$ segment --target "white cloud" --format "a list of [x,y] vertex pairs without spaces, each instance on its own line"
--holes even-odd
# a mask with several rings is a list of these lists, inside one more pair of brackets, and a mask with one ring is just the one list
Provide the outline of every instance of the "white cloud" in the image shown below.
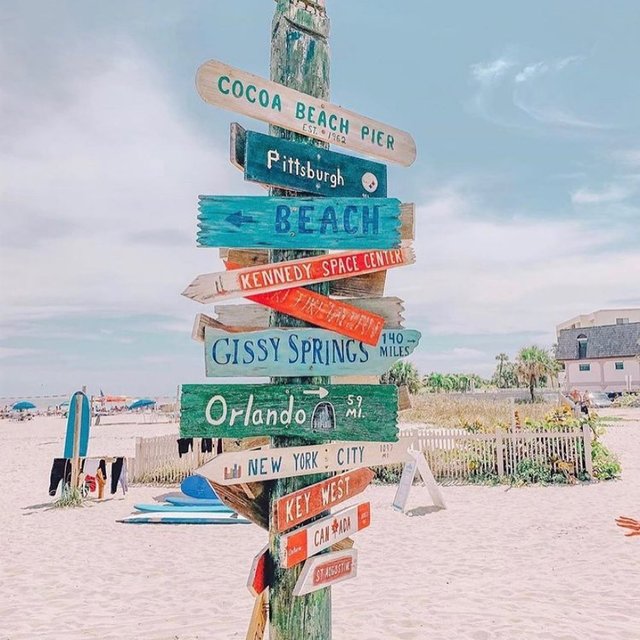
[[428,195],[416,212],[416,265],[388,272],[388,289],[395,292],[406,301],[407,323],[427,327],[432,333],[444,335],[500,334],[533,332],[537,335],[549,334],[548,344],[552,343],[555,324],[576,314],[576,309],[593,309],[610,307],[612,300],[629,297],[637,286],[629,274],[640,273],[640,253],[636,249],[610,251],[606,249],[624,238],[624,231],[616,228],[593,230],[580,221],[561,219],[499,218],[485,208],[478,198],[453,188],[444,188]]
[[631,196],[635,193],[636,189],[631,186],[616,184],[611,184],[600,190],[583,188],[575,191],[571,194],[571,200],[574,204],[583,205],[587,205],[600,204],[623,201]]
[[498,58],[493,61],[471,64],[471,72],[473,76],[479,83],[484,85],[494,83],[502,78],[516,63],[506,58]]
[[36,349],[24,348],[20,348],[0,347],[0,359],[12,358],[27,355],[32,355],[41,352]]
[[[66,314],[106,312],[190,315],[200,309],[179,294],[195,275],[220,265],[215,250],[196,249],[197,194],[242,192],[243,178],[227,161],[224,141],[207,140],[204,132],[197,132],[179,109],[155,70],[138,51],[120,47],[120,56],[102,56],[92,50],[70,57],[51,83],[57,87],[50,97],[45,85],[35,101],[25,86],[12,82],[0,88],[0,103],[23,105],[19,113],[12,109],[0,123],[0,174],[1,244],[0,275],[3,291],[4,334],[8,333],[7,320],[43,318]],[[12,60],[0,57],[0,76],[4,74]]]

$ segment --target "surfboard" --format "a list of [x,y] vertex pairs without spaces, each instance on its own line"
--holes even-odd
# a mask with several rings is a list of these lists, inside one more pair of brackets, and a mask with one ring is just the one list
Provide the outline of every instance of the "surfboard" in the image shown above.
[[134,508],[139,511],[144,512],[150,512],[191,513],[195,512],[200,513],[231,513],[234,511],[223,504],[207,505],[190,505],[178,506],[174,504],[135,504]]
[[187,496],[167,496],[165,499],[166,502],[179,507],[188,506],[208,506],[223,505],[222,501],[218,498],[194,498]]
[[213,499],[218,497],[206,478],[198,475],[191,475],[184,479],[181,484],[181,489],[183,493],[190,497],[195,498]]
[[67,425],[63,457],[69,459],[73,457],[74,429],[76,414],[76,400],[77,396],[81,396],[81,415],[79,441],[79,457],[85,457],[87,453],[90,423],[90,412],[89,401],[86,395],[80,391],[74,393],[70,400],[69,404]]
[[238,517],[233,517],[235,514],[192,512],[173,511],[154,514],[145,513],[139,514],[134,514],[117,521],[118,522],[129,524],[250,524],[249,520]]

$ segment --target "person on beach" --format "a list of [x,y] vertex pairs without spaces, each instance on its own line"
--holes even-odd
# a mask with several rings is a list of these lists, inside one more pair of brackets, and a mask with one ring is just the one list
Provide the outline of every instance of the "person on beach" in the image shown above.
[[634,536],[640,536],[640,521],[626,517],[622,516],[616,519],[616,524],[621,527],[629,529],[630,531],[629,533],[625,533],[625,536],[629,537]]

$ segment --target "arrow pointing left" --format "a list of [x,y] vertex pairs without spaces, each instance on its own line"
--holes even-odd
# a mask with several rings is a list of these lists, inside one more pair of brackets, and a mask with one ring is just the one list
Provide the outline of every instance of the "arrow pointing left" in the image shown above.
[[225,220],[236,227],[240,228],[243,223],[253,223],[254,221],[253,217],[249,216],[244,216],[242,211],[240,210],[226,217]]

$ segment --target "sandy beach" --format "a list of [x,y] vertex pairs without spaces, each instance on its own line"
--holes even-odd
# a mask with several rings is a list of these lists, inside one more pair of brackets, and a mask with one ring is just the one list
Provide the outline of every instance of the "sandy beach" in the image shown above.
[[[604,441],[621,457],[623,479],[589,485],[516,488],[477,486],[444,486],[447,511],[430,509],[427,491],[415,486],[410,498],[411,517],[392,510],[393,486],[371,486],[363,495],[372,502],[372,526],[355,536],[359,557],[358,577],[333,588],[333,638],[359,639],[580,640],[637,640],[640,636],[640,538],[627,538],[613,520],[617,515],[640,517],[640,409],[603,411],[626,418],[610,427]],[[175,488],[135,487],[126,495],[74,509],[53,509],[47,491],[51,459],[61,454],[65,420],[53,418],[37,418],[28,422],[0,421],[0,532],[0,638],[14,640],[53,639],[125,639],[174,640],[245,638],[253,600],[245,585],[252,558],[268,537],[259,527],[120,525],[115,520],[132,512],[133,503],[148,502]],[[177,425],[94,426],[88,454],[133,455],[135,436],[177,432]]]

